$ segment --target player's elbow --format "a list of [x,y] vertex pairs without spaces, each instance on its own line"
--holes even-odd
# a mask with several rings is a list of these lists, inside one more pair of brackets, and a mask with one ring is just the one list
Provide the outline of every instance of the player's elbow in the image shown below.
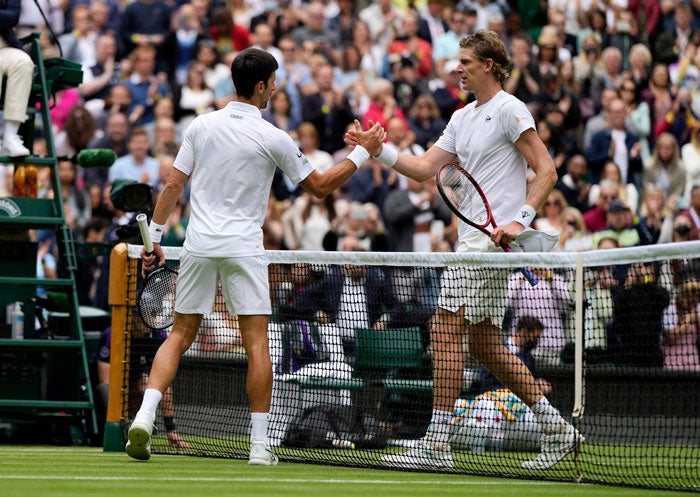
[[182,191],[184,186],[178,182],[168,180],[165,184],[162,191],[161,190],[161,195],[173,195],[176,197],[178,197]]
[[323,199],[335,190],[336,186],[328,175],[319,173],[318,171],[315,171],[299,184],[308,192],[319,199]]
[[320,185],[312,189],[307,189],[307,191],[317,198],[324,199],[334,191],[333,189],[326,185]]

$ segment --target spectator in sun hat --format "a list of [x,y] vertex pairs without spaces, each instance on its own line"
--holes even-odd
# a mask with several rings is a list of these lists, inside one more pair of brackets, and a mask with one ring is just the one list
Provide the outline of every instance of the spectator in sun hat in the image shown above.
[[440,111],[441,117],[447,121],[455,111],[462,108],[468,103],[470,96],[462,87],[460,81],[460,76],[457,71],[459,63],[456,59],[450,59],[443,65],[441,80],[435,84],[435,88],[432,92],[434,98]]
[[537,61],[540,67],[540,75],[550,72],[554,69],[558,69],[561,61],[571,59],[571,55],[569,51],[561,47],[559,38],[554,27],[549,26],[545,26],[537,40]]

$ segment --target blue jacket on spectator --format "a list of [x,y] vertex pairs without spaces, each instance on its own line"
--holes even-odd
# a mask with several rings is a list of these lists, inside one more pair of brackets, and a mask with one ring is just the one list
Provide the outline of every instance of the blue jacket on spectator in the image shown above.
[[[295,306],[286,310],[285,319],[300,319],[314,322],[317,311],[323,311],[335,323],[339,316],[342,295],[346,276],[345,272],[341,266],[332,266],[324,277],[307,285],[296,298]],[[389,327],[401,326],[403,322],[402,310],[393,290],[389,279],[378,266],[369,266],[364,277],[364,286],[367,299],[366,304],[367,317],[370,328],[386,311],[389,316]]]
[[21,48],[21,45],[13,30],[14,27],[18,24],[21,7],[20,0],[0,0],[0,35],[9,45],[17,48]]
[[[586,152],[586,157],[589,169],[592,175],[591,183],[595,184],[599,182],[602,169],[606,162],[610,158],[609,154],[612,140],[612,132],[608,129],[604,129],[594,134],[589,147]],[[627,182],[636,184],[637,186],[641,186],[641,176],[643,169],[642,159],[638,156],[634,158],[629,157],[627,176]],[[637,137],[627,131],[625,139],[625,143],[628,153],[635,143],[639,141]]]

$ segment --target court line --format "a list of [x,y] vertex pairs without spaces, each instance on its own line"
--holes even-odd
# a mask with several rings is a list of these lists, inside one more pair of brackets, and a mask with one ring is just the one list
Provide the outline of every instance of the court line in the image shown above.
[[[72,481],[129,481],[168,482],[172,481],[185,482],[236,482],[243,483],[250,482],[273,483],[300,483],[307,484],[312,483],[333,484],[342,483],[365,484],[416,485],[436,485],[437,481],[370,479],[331,479],[315,478],[233,477],[160,477],[146,476],[142,477],[132,476],[98,476],[42,475],[0,475],[0,480],[49,480]],[[529,486],[554,485],[561,482],[522,481],[465,481],[440,481],[439,485],[472,485],[479,486],[502,485]]]

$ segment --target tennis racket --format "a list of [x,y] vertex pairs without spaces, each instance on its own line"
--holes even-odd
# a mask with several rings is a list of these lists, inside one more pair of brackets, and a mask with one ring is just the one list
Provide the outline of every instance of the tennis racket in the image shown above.
[[[178,273],[165,265],[155,269],[148,274],[141,288],[137,299],[139,312],[142,322],[149,328],[153,330],[164,330],[172,326],[174,319],[174,305],[175,291]],[[144,213],[137,215],[137,221],[147,254],[153,254],[154,248],[149,234],[147,217]]]
[[[485,194],[474,178],[462,167],[458,163],[450,162],[442,165],[436,173],[436,184],[440,194],[450,209],[464,222],[490,236],[491,234],[490,227],[495,229],[497,225]],[[525,267],[519,269],[532,286],[538,284],[538,279],[529,268]],[[501,244],[501,248],[508,252],[512,250],[508,244]]]

